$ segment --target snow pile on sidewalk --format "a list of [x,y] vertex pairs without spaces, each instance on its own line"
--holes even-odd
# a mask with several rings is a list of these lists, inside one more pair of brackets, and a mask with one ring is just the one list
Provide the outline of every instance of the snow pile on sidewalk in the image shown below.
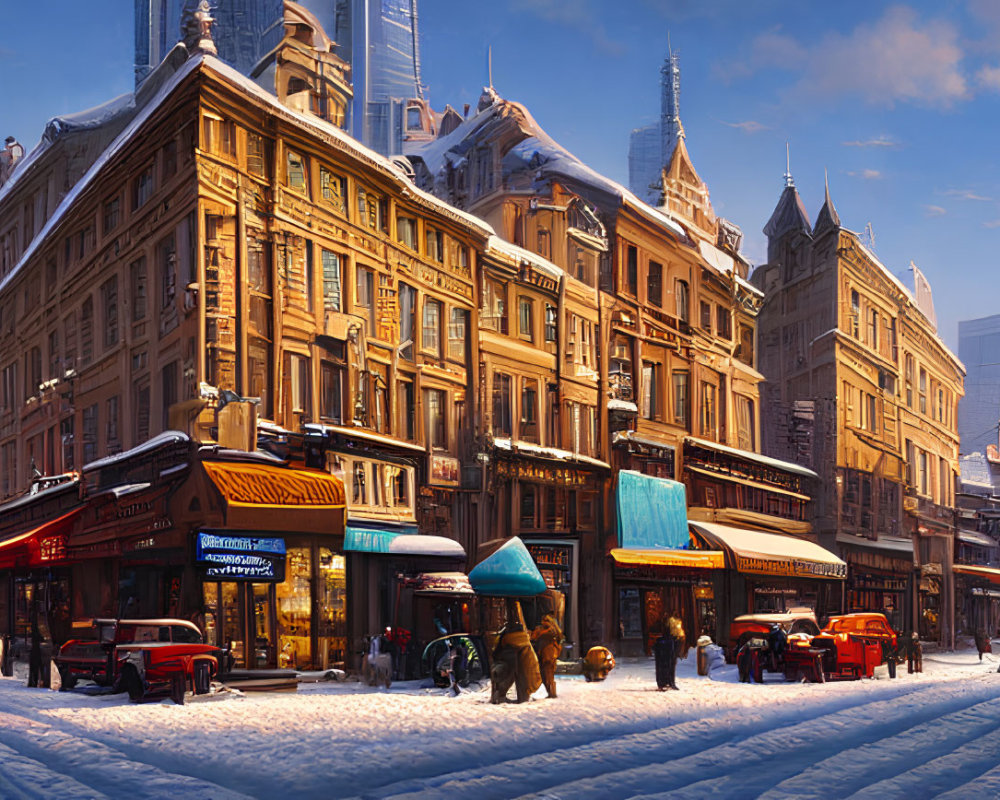
[[966,651],[925,656],[925,673],[889,680],[881,667],[874,680],[819,684],[789,683],[767,674],[765,685],[739,684],[732,665],[714,671],[711,679],[695,675],[694,653],[678,667],[680,692],[656,692],[652,660],[622,660],[605,683],[586,683],[580,676],[558,676],[558,699],[545,699],[544,688],[528,704],[491,706],[487,687],[454,696],[414,681],[376,690],[356,682],[301,683],[298,693],[230,693],[178,707],[169,701],[133,705],[122,695],[89,696],[25,688],[22,681],[0,678],[0,798],[191,797],[292,797],[301,798],[476,795],[477,800],[543,793],[548,798],[656,796],[771,797],[846,796],[876,792],[888,797],[912,795],[914,785],[954,791],[975,780],[975,797],[1000,793],[1000,734],[992,723],[1000,711],[1000,680],[995,659]]

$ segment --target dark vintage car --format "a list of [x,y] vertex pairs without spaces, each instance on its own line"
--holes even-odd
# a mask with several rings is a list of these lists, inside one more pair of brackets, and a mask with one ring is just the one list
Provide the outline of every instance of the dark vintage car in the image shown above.
[[200,630],[191,622],[175,619],[94,619],[91,626],[94,637],[68,640],[61,648],[55,660],[64,689],[72,689],[81,678],[127,693],[134,702],[152,696],[168,694],[178,703],[183,703],[184,695],[189,689],[198,695],[209,691],[212,678],[218,674],[221,649],[204,643]]
[[779,624],[787,635],[797,634],[816,635],[820,630],[814,611],[807,607],[796,607],[783,612],[770,612],[747,614],[736,617],[730,626],[727,657],[730,662],[734,661],[739,648],[749,641],[755,639],[766,639],[774,624]]

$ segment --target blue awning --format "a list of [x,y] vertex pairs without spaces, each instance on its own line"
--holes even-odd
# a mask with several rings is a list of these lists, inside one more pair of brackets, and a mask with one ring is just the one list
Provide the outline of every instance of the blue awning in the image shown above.
[[632,470],[621,470],[618,474],[618,481],[616,494],[618,535],[621,548],[634,549],[667,548],[686,549],[690,544],[686,510],[686,490],[683,484],[672,480],[652,477]]

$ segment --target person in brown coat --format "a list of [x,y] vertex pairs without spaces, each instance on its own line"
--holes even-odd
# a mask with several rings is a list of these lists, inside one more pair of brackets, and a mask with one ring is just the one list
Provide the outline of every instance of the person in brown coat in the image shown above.
[[505,702],[509,690],[512,685],[516,687],[517,703],[526,702],[542,683],[537,657],[531,645],[530,636],[518,622],[511,622],[500,631],[491,669],[491,702],[496,704]]
[[548,697],[556,698],[555,672],[559,655],[562,649],[563,633],[556,620],[552,614],[546,614],[538,625],[531,631],[531,640],[538,659],[542,682],[546,689]]
[[982,630],[977,630],[974,636],[975,643],[979,656],[979,660],[982,661],[983,654],[992,652],[990,637]]

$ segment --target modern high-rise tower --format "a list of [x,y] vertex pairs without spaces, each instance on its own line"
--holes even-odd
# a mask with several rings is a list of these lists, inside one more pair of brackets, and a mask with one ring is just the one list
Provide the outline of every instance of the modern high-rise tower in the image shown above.
[[[409,102],[424,100],[424,92],[420,76],[417,0],[336,0],[336,17],[333,35],[339,46],[338,54],[351,64],[354,95],[350,133],[366,145],[385,155],[400,154],[406,131],[420,131],[424,126],[422,111],[426,104]],[[323,15],[314,10],[323,22]]]
[[[210,4],[215,22],[212,35],[220,58],[247,76],[263,57],[278,45],[283,35],[283,0],[216,0]],[[135,80],[137,88],[182,38],[181,28],[186,8],[197,7],[197,0],[135,0]]]
[[[418,137],[429,129],[429,114],[420,77],[417,0],[299,0],[299,5],[311,12],[337,44],[336,54],[350,64],[354,98],[348,124],[351,135],[387,157],[402,153],[404,139]],[[212,14],[215,19],[212,35],[220,58],[248,76],[263,58],[281,42],[284,0],[212,0]],[[135,71],[137,87],[180,40],[185,8],[197,6],[197,0],[135,0]]]
[[661,69],[661,108],[660,119],[655,123],[633,130],[630,136],[629,159],[629,187],[632,192],[654,206],[659,202],[663,168],[667,165],[679,139],[684,136],[679,110],[680,84],[679,55],[670,50]]
[[958,322],[959,341],[958,354],[967,369],[965,396],[959,401],[958,420],[961,453],[986,452],[987,445],[996,445],[998,441],[998,425],[1000,421],[1000,314],[986,317]]

